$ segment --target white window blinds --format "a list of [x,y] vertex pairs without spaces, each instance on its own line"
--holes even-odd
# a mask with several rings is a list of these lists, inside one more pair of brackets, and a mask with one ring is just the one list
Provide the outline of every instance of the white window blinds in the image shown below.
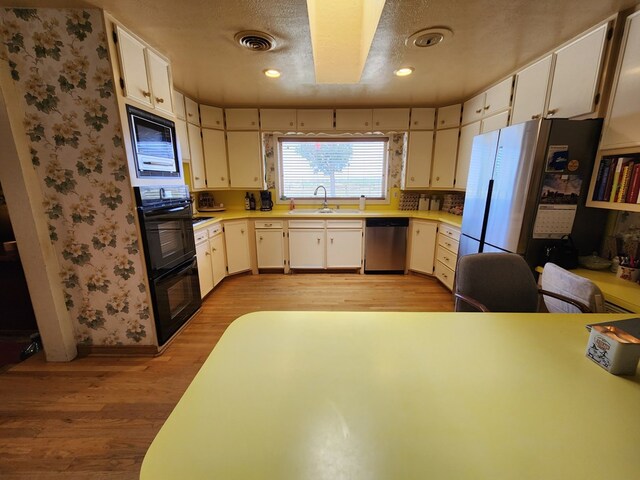
[[311,138],[306,139],[294,138],[279,138],[281,195],[286,198],[304,198],[313,197],[313,191],[321,184],[327,189],[327,197],[337,199],[349,199],[358,198],[362,195],[372,199],[385,199],[386,188],[387,138],[354,138],[339,139]]

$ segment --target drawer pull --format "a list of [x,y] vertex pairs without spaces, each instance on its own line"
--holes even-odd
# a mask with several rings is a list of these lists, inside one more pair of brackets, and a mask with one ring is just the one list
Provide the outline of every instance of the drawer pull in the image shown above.
[[317,238],[317,243],[320,244],[321,239],[319,238]]
[[210,254],[207,250],[205,253],[208,257]]
[[444,257],[445,261],[449,262],[450,261],[449,257]]
[[159,103],[164,103],[164,99],[159,97],[156,97],[156,102]]
[[270,223],[266,224],[265,223],[265,227],[270,227],[273,225]]
[[478,114],[482,112],[482,109],[478,109],[474,112]]
[[151,93],[150,95],[150,92],[146,91],[142,91],[142,95],[145,97],[150,97]]
[[451,244],[447,242],[445,242],[445,245],[449,247],[451,247]]

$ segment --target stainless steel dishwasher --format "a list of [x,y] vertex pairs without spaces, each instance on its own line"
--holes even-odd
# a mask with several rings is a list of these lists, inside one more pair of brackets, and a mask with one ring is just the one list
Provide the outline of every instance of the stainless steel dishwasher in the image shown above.
[[365,273],[404,273],[405,267],[407,230],[409,222],[408,218],[371,218],[366,220],[365,249]]

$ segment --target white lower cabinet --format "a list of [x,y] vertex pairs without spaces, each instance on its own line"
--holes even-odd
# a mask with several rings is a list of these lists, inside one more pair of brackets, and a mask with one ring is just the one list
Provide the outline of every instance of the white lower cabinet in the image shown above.
[[284,241],[283,232],[283,221],[255,221],[255,228],[257,263],[258,268],[276,268],[281,269],[285,267]]
[[343,229],[327,228],[327,268],[360,268],[362,265],[362,228],[358,229]]
[[410,237],[411,241],[409,265],[410,270],[432,275],[434,271],[434,263],[436,240],[438,223],[419,220],[412,220]]
[[[226,261],[225,248],[224,235],[221,231],[209,239],[213,276],[213,286],[215,287],[226,275]],[[211,231],[209,236],[211,237]]]
[[363,228],[362,220],[297,220],[289,222],[289,256],[290,268],[318,269],[339,268],[361,268],[363,252]]
[[200,286],[200,292],[202,298],[210,292],[226,275],[226,263],[224,247],[224,237],[221,224],[216,224],[207,228],[198,229],[194,233],[196,245],[196,255],[198,267],[198,274]]
[[228,274],[232,274],[250,270],[252,269],[251,261],[249,235],[248,221],[244,220],[230,221],[224,223],[225,241],[227,264]]
[[292,228],[290,225],[289,232],[289,256],[290,268],[319,269],[323,269],[325,264],[325,228]]
[[[213,289],[214,285],[209,242],[206,236],[206,232],[203,240],[196,244],[196,254],[198,269],[198,275],[200,287],[201,298],[202,298]],[[196,232],[196,239],[198,238],[198,234]]]
[[437,238],[437,242],[435,272],[436,277],[448,288],[452,291],[454,287],[455,272],[457,261],[457,255],[459,244],[460,230],[449,225],[441,224],[439,228],[439,232]]

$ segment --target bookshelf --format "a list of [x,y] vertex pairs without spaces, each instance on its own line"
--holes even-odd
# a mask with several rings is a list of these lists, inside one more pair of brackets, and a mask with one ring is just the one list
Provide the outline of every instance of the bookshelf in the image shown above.
[[607,150],[599,152],[591,180],[586,206],[618,210],[640,212],[640,148],[630,148],[617,150]]

